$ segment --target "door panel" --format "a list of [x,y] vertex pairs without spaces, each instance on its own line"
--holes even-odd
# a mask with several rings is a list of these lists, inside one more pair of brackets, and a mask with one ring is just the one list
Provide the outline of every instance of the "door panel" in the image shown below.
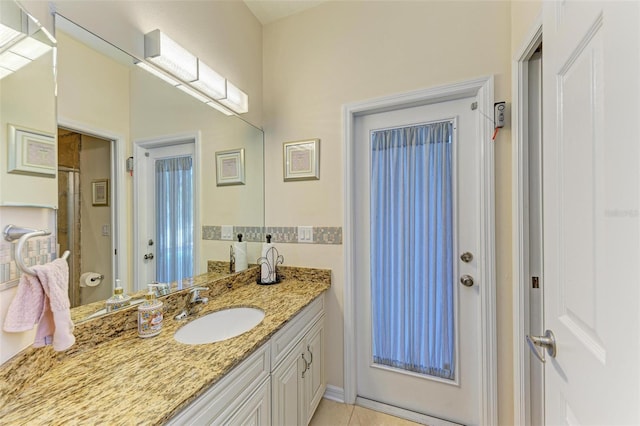
[[[480,370],[480,352],[479,289],[477,261],[463,262],[459,257],[463,252],[478,253],[478,202],[478,157],[479,149],[476,135],[478,114],[470,108],[475,97],[418,107],[362,116],[356,120],[356,144],[355,184],[357,189],[355,207],[357,220],[354,224],[356,240],[359,248],[355,254],[357,322],[357,389],[358,397],[375,401],[431,416],[467,424],[478,424],[480,420],[480,400],[479,396]],[[454,234],[454,278],[455,346],[456,378],[452,381],[411,373],[374,364],[372,354],[370,250],[370,130],[410,126],[416,124],[454,119],[455,129],[453,164],[454,221],[457,225]],[[467,287],[461,285],[459,279],[465,273],[475,278],[475,285]]]
[[545,326],[556,334],[557,356],[548,361],[545,370],[545,419],[547,424],[637,424],[640,420],[638,407],[640,378],[638,366],[639,305],[638,260],[640,256],[638,150],[638,93],[639,11],[637,2],[550,2],[544,4],[544,147],[543,152],[544,214]]

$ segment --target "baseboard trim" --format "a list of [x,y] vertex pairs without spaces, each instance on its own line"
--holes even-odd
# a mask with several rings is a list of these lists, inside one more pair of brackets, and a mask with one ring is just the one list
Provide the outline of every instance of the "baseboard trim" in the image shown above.
[[324,395],[324,398],[330,400],[341,403],[345,403],[344,396],[344,389],[331,385],[327,385],[326,388]]
[[425,425],[434,426],[461,426],[460,424],[433,417],[423,414],[382,403],[361,397],[356,397],[356,405],[401,418]]

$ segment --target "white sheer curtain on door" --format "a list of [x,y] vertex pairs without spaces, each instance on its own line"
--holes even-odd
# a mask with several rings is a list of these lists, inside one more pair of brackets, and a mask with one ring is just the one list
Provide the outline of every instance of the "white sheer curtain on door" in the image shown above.
[[453,207],[453,122],[447,121],[408,127],[382,130],[371,133],[371,269],[373,360],[376,364],[451,380],[455,379],[454,265],[453,260],[454,226]]
[[193,276],[193,233],[193,179],[192,175],[193,165],[192,157],[178,157],[156,160],[155,164],[156,176],[156,221],[157,249],[156,280],[160,282],[170,282]]

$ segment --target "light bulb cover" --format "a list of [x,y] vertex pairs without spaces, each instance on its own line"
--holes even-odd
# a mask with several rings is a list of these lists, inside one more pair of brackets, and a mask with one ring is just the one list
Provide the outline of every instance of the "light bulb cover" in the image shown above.
[[220,102],[234,111],[240,114],[248,112],[248,95],[237,87],[227,80],[227,96],[225,99],[221,99]]
[[181,83],[171,77],[160,71],[154,67],[142,61],[136,61],[135,65],[166,82],[173,86],[177,86]]
[[195,87],[212,98],[217,100],[225,98],[227,96],[226,91],[226,79],[216,72],[200,60],[198,60],[198,79],[194,81],[190,84]]
[[192,82],[198,78],[198,58],[192,54],[167,36],[158,29],[144,35],[145,59],[153,63],[179,79],[186,82]]
[[177,86],[175,86],[179,89],[200,101],[204,103],[208,103],[210,100],[205,96],[201,94],[197,91],[189,86],[181,84]]

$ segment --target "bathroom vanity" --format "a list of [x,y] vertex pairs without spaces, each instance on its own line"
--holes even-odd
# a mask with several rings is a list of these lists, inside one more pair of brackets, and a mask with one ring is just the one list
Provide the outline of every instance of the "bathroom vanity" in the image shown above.
[[0,367],[0,424],[55,424],[78,423],[133,424],[235,424],[248,422],[256,424],[307,424],[326,388],[324,365],[324,293],[330,286],[330,270],[282,267],[284,278],[280,284],[264,286],[255,284],[255,274],[249,272],[207,282],[207,274],[197,277],[193,284],[209,287],[209,301],[191,320],[222,309],[241,306],[254,307],[265,312],[264,320],[254,328],[234,338],[210,344],[188,345],[174,340],[174,333],[186,322],[172,320],[187,290],[162,297],[167,309],[162,334],[145,340],[137,337],[133,309],[82,323],[76,327],[77,344],[64,353],[55,353],[51,348],[27,349]]
[[310,420],[326,389],[324,361],[324,297],[318,297],[280,330],[266,343],[221,380],[169,421],[168,425],[201,424],[306,425]]

